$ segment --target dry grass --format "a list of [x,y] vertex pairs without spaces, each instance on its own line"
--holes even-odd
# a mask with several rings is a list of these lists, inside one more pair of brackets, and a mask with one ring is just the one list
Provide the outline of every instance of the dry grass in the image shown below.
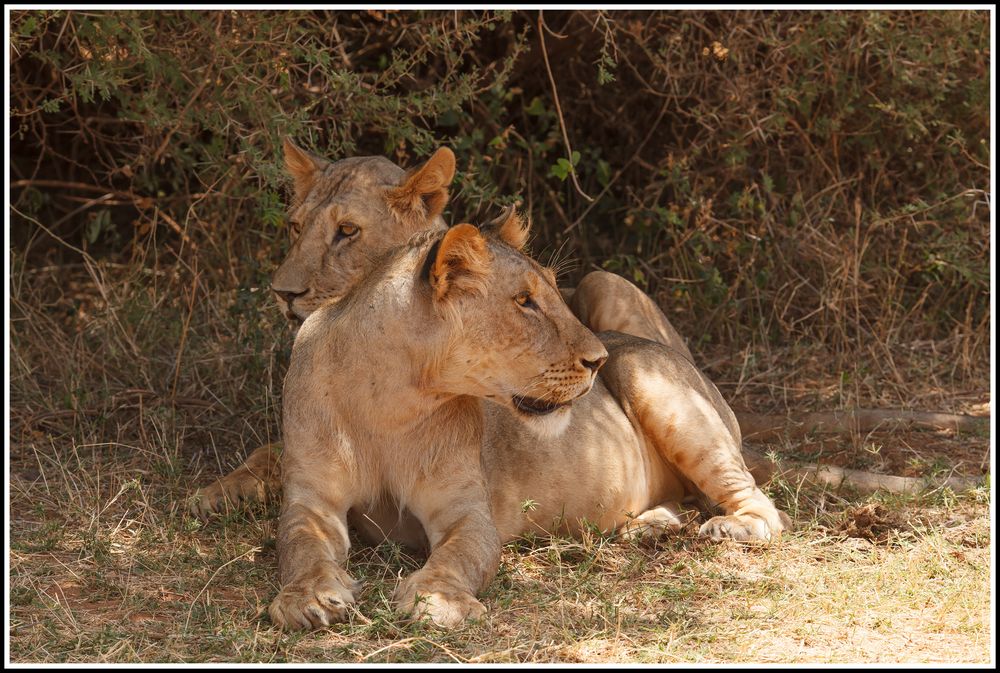
[[[192,269],[144,260],[125,268],[91,261],[76,267],[23,267],[15,256],[12,277],[10,573],[12,662],[370,661],[578,662],[988,662],[991,654],[989,487],[961,495],[939,490],[914,499],[860,497],[774,482],[768,490],[797,521],[798,530],[771,547],[706,543],[688,533],[650,545],[626,545],[598,536],[583,540],[524,540],[506,547],[500,572],[483,598],[490,611],[485,621],[450,634],[422,624],[407,624],[393,614],[387,601],[396,580],[420,563],[393,546],[354,549],[348,566],[366,585],[353,621],[313,634],[281,635],[267,621],[266,607],[277,591],[272,509],[230,515],[205,526],[183,514],[183,500],[193,486],[210,480],[278,432],[275,398],[287,355],[284,327],[248,288],[222,292]],[[751,352],[753,363],[719,353],[698,353],[730,399],[766,407],[918,401],[956,412],[989,402],[986,380],[935,378],[939,359],[918,349],[897,362],[902,379],[888,394],[858,372],[886,365],[861,356],[847,374],[864,383],[844,387],[842,373],[803,344],[794,349]],[[952,468],[969,475],[987,472],[988,437],[911,432],[773,447],[779,452],[875,469],[905,465],[912,475]],[[879,504],[874,523],[852,515],[861,506]]]
[[29,461],[18,461],[12,482],[11,639],[13,661],[368,661],[907,662],[985,663],[990,658],[989,551],[991,541],[986,491],[961,497],[937,492],[918,501],[891,501],[884,504],[895,515],[874,541],[838,533],[858,501],[816,492],[797,492],[799,531],[768,548],[708,543],[688,533],[652,546],[623,545],[606,539],[523,541],[506,547],[500,572],[483,599],[491,611],[484,622],[449,634],[421,624],[406,624],[392,614],[387,599],[398,576],[416,568],[417,562],[390,545],[355,549],[348,565],[365,583],[359,614],[350,623],[309,635],[280,635],[263,614],[277,587],[271,522],[261,511],[202,526],[177,512],[187,479],[147,479],[117,450],[103,454],[89,446],[43,458],[33,480]]

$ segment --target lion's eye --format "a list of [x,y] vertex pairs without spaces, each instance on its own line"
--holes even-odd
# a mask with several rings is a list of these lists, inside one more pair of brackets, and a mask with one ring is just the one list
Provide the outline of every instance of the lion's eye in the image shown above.
[[514,300],[520,307],[537,310],[539,308],[529,292],[525,291],[518,293],[514,298]]
[[338,234],[343,237],[348,238],[355,235],[359,230],[358,226],[351,223],[344,223],[338,226]]

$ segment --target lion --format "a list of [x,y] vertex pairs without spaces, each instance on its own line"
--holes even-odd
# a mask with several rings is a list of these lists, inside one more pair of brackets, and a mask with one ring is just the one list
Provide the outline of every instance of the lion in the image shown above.
[[[401,242],[417,230],[444,231],[447,227],[441,215],[449,199],[449,186],[455,174],[455,155],[447,148],[440,148],[422,165],[406,171],[384,157],[360,157],[331,162],[304,151],[286,139],[284,149],[286,167],[295,184],[289,213],[291,250],[274,275],[271,290],[288,319],[301,322],[324,302],[341,299],[370,268],[373,260]],[[598,270],[587,274],[576,288],[559,288],[574,314],[594,332],[615,331],[657,341],[695,362],[683,338],[649,296],[620,276]],[[896,418],[941,427],[965,428],[969,417],[894,410],[855,410],[843,412],[809,414],[801,418],[783,418],[740,412],[737,417],[742,436],[764,437],[779,432],[800,435],[815,429],[867,431]],[[280,442],[256,449],[239,468],[194,493],[190,511],[203,517],[232,505],[265,499],[280,489]],[[757,483],[764,483],[778,472],[836,485],[845,480],[867,491],[882,488],[899,491],[918,490],[920,480],[845,471],[835,467],[803,466],[792,470],[744,447],[743,456]]]
[[369,524],[361,533],[398,539],[396,529],[419,528],[426,537],[427,564],[399,584],[393,598],[398,610],[449,629],[486,612],[475,596],[494,578],[502,544],[532,531],[579,533],[592,524],[604,531],[680,528],[684,522],[680,502],[696,494],[724,511],[699,527],[706,538],[768,541],[780,536],[791,522],[756,485],[742,458],[740,431],[735,416],[717,389],[684,354],[655,341],[613,332],[593,334],[572,313],[557,288],[554,274],[522,253],[528,225],[512,211],[483,231],[465,223],[444,231],[420,230],[404,245],[375,261],[374,270],[337,302],[324,303],[305,320],[296,337],[283,392],[282,509],[277,530],[281,590],[268,609],[274,623],[283,628],[315,628],[346,619],[359,585],[346,571],[349,511]]

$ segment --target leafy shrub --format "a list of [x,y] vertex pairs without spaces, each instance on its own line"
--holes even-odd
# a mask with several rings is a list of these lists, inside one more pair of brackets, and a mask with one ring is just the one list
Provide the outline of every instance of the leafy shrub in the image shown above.
[[[847,351],[874,339],[884,342],[955,335],[985,347],[988,315],[989,14],[981,11],[545,11],[543,27],[537,12],[431,11],[17,11],[11,13],[11,141],[15,246],[38,258],[63,260],[76,254],[39,235],[36,220],[68,242],[96,256],[128,262],[152,241],[200,264],[205,283],[263,285],[285,248],[280,138],[286,134],[329,158],[382,153],[403,165],[415,164],[440,144],[449,144],[460,158],[453,217],[472,218],[517,199],[533,214],[536,254],[579,260],[564,279],[571,283],[593,267],[618,271],[654,295],[684,333],[715,341],[818,339]],[[551,72],[541,54],[543,38]]]

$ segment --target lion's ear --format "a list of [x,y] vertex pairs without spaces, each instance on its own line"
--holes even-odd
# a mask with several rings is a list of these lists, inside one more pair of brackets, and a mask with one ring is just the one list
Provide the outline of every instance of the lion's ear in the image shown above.
[[295,145],[287,136],[283,141],[284,158],[286,169],[294,180],[295,202],[301,202],[312,188],[318,175],[330,162],[315,156]]
[[522,250],[528,239],[530,232],[530,220],[521,216],[514,206],[507,206],[498,217],[483,225],[483,229],[495,234],[502,240],[517,250]]
[[450,228],[441,240],[433,246],[429,253],[426,265],[435,300],[441,300],[449,296],[464,292],[474,292],[485,293],[486,281],[490,266],[490,260],[485,239],[477,228],[470,224],[463,223]]
[[446,147],[441,147],[421,166],[409,171],[399,186],[388,191],[388,201],[391,208],[404,218],[412,222],[424,223],[438,217],[442,212],[450,197],[448,189],[454,177],[456,164],[455,157],[452,151]]

